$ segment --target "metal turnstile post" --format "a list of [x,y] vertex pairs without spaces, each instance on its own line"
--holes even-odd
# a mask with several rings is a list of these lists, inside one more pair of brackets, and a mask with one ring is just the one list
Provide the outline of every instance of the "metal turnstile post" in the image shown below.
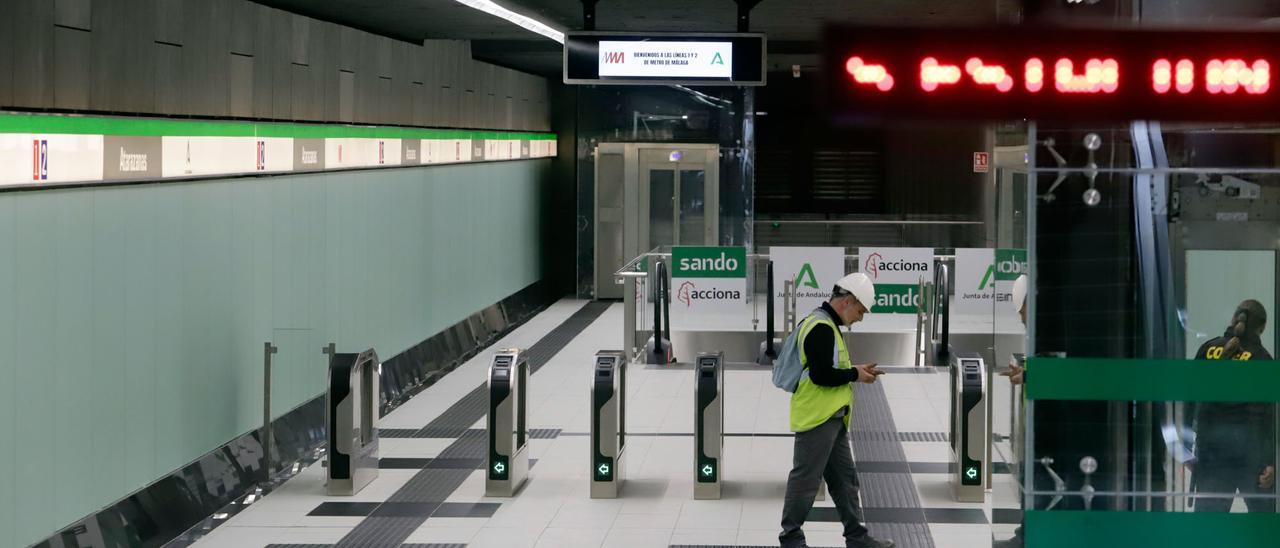
[[370,349],[358,354],[348,353],[330,353],[329,387],[326,397],[326,408],[328,433],[327,472],[326,491],[328,495],[355,495],[378,476],[379,464],[379,444],[378,429],[380,386],[380,363],[374,350]]
[[775,338],[775,300],[773,275],[774,271],[773,261],[769,260],[767,264],[766,285],[766,327],[765,340],[761,343],[757,358],[757,364],[765,366],[772,366],[777,357],[783,340]]
[[985,401],[985,362],[978,353],[953,353],[950,371],[952,403],[950,441],[951,449],[950,480],[954,497],[958,502],[985,502],[985,486],[984,475],[988,467],[986,406]]
[[591,383],[591,467],[590,498],[617,498],[624,480],[625,424],[626,359],[623,351],[601,351],[596,354]]
[[527,417],[527,383],[530,372],[527,359],[521,349],[508,349],[497,352],[489,369],[487,386],[488,390],[488,416],[487,420],[488,450],[485,492],[488,497],[512,497],[528,476],[529,464]]
[[724,419],[723,374],[724,352],[715,353],[699,353],[695,363],[695,420],[694,453],[695,475],[694,499],[721,499]]
[[656,276],[653,282],[654,326],[653,335],[647,343],[645,348],[646,360],[648,364],[666,365],[674,362],[674,355],[670,338],[671,334],[669,311],[670,288],[665,263],[658,262],[656,266]]

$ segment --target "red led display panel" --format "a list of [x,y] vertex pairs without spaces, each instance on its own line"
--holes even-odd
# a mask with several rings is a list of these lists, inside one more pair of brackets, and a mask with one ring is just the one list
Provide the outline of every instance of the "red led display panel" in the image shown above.
[[1027,119],[1087,121],[1167,120],[1280,121],[1280,90],[1272,86],[1272,65],[1280,62],[1280,32],[1117,30],[1016,27],[980,28],[840,28],[829,29],[824,40],[824,73],[827,104],[834,119],[849,121],[905,118],[990,120]]

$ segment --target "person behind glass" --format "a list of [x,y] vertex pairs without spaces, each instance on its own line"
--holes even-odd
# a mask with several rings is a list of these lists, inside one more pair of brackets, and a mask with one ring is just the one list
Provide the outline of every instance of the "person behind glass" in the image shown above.
[[[1203,403],[1198,406],[1195,415],[1197,437],[1194,463],[1192,470],[1194,489],[1197,493],[1225,495],[1218,497],[1196,497],[1194,501],[1195,512],[1229,512],[1237,490],[1244,495],[1275,494],[1276,469],[1275,406],[1269,403]],[[1273,359],[1260,340],[1267,321],[1266,309],[1257,300],[1247,300],[1239,304],[1224,335],[1206,342],[1198,349],[1195,360],[1260,361]],[[1274,498],[1245,498],[1249,512],[1275,512],[1276,502]]]
[[800,359],[805,369],[790,401],[790,428],[794,433],[793,467],[787,481],[779,541],[784,548],[795,548],[807,546],[802,527],[813,505],[820,484],[824,478],[842,523],[846,546],[850,548],[893,548],[893,541],[874,539],[863,524],[863,514],[859,499],[859,483],[853,461],[848,431],[852,407],[854,382],[874,383],[881,372],[876,369],[876,364],[853,365],[838,325],[848,326],[861,320],[875,301],[875,287],[869,276],[855,272],[837,281],[830,298],[801,322],[796,331]]

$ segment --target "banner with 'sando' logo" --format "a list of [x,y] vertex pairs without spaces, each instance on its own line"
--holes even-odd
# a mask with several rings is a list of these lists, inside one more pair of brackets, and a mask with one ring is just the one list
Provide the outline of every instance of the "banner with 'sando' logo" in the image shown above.
[[860,247],[859,252],[859,271],[868,275],[876,286],[876,304],[870,311],[874,313],[892,313],[915,314],[921,296],[918,294],[920,281],[931,282],[933,278],[934,249],[929,248],[867,247]]
[[727,321],[741,320],[735,316],[746,313],[746,285],[747,263],[745,247],[708,247],[680,246],[672,248],[671,319],[673,329],[719,325]]

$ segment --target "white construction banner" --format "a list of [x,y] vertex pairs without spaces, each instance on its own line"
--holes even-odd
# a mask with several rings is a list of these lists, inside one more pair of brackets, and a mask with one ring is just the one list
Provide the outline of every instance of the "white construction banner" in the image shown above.
[[796,296],[796,317],[802,317],[819,306],[828,298],[835,283],[844,276],[845,250],[841,247],[770,247],[770,255],[773,265],[774,302],[776,325],[781,331],[785,282],[794,280]]
[[1016,316],[1019,303],[1012,303],[1012,285],[1019,276],[1027,271],[1025,249],[1000,249],[980,248],[976,249],[956,249],[955,293],[954,311],[961,314],[978,314],[1006,316]]
[[995,312],[995,293],[996,281],[991,271],[995,262],[995,250],[991,248],[956,248],[955,253],[955,281],[953,311],[959,314],[983,314],[990,315]]
[[670,305],[672,328],[677,329],[715,325],[717,320],[737,320],[745,311],[747,261],[745,247],[710,247],[678,246],[672,248],[671,299]]
[[860,271],[868,275],[876,286],[877,300],[876,306],[872,308],[872,313],[891,313],[914,314],[919,304],[918,286],[921,281],[932,282],[933,276],[934,250],[930,248],[863,247],[859,249],[859,263]]

